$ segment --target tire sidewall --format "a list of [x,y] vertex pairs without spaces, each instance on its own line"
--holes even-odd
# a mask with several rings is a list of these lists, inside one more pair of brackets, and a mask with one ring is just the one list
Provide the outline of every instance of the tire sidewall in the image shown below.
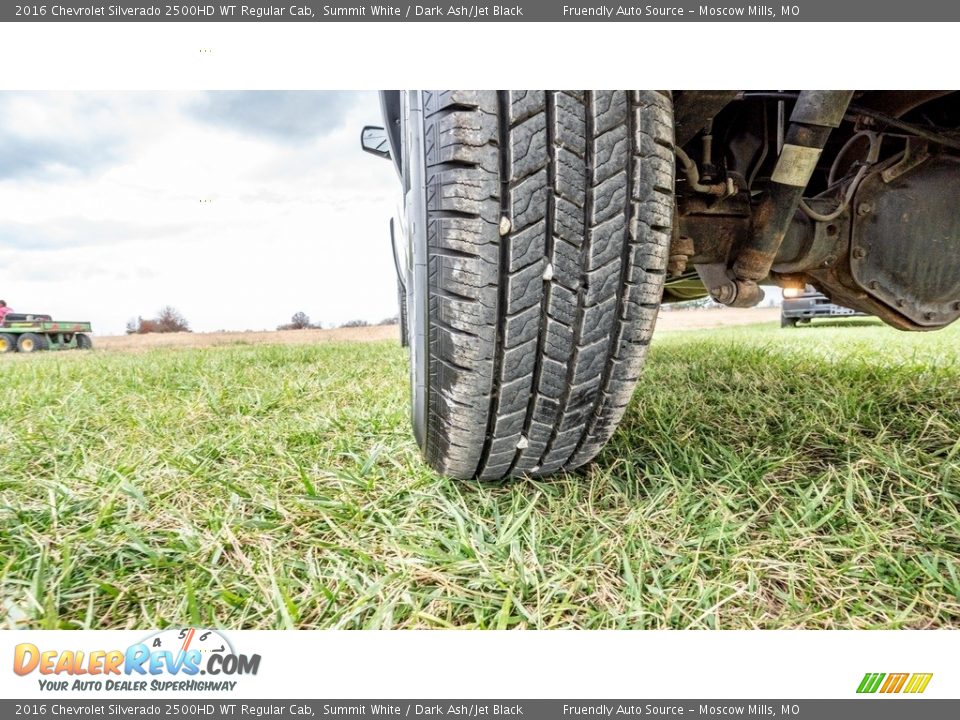
[[407,244],[407,312],[411,385],[411,419],[415,437],[421,449],[426,453],[427,443],[427,426],[429,342],[429,297],[427,277],[426,188],[426,163],[424,147],[424,128],[422,112],[422,97],[420,91],[408,91],[403,94],[402,134],[403,148],[404,212],[404,228]]
[[398,278],[398,300],[399,310],[398,321],[401,345],[404,347],[409,347],[408,321],[407,298],[406,299],[405,285]]

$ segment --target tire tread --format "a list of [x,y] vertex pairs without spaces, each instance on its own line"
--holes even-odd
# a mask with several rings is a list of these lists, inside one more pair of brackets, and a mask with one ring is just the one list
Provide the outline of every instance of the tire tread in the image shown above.
[[673,129],[670,96],[652,91],[424,91],[423,96],[427,215],[429,348],[426,455],[434,469],[454,477],[494,480],[516,474],[545,475],[582,466],[597,454],[620,421],[638,379],[659,307],[673,218]]

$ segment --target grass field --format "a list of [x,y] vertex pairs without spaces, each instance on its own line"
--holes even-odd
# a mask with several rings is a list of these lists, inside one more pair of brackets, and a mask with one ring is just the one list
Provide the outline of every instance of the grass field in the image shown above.
[[3,626],[41,628],[148,628],[188,623],[231,628],[443,628],[913,628],[960,627],[960,328],[910,336],[873,324],[781,330],[768,326],[659,334],[644,377],[620,431],[589,472],[546,480],[483,487],[440,479],[421,463],[407,425],[406,355],[394,343],[219,347],[2,358],[0,393],[0,554]]

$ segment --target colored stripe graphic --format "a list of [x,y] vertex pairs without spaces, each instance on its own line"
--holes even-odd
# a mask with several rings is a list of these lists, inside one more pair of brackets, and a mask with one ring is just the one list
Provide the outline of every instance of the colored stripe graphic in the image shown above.
[[916,694],[923,693],[932,678],[933,673],[893,673],[889,674],[879,673],[866,673],[855,691],[859,694],[872,694],[878,692],[882,694],[896,694],[901,693]]
[[879,687],[881,682],[886,675],[883,673],[866,673],[860,685],[857,690],[857,693],[867,693],[867,694],[876,692]]
[[904,692],[909,693],[923,693],[932,678],[932,673],[914,673]]
[[880,690],[881,693],[898,693],[907,679],[909,675],[908,673],[890,673]]

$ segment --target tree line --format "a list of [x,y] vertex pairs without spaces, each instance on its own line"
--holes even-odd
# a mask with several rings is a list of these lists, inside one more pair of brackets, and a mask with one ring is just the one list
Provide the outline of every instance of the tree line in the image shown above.
[[[186,318],[175,308],[169,305],[161,308],[156,317],[150,318],[137,317],[129,320],[126,327],[126,334],[138,334],[184,332],[192,332]],[[302,311],[295,312],[289,322],[278,325],[276,330],[322,329],[323,325],[319,322],[314,323],[306,313]],[[365,327],[372,325],[367,320],[358,319],[347,321],[339,326],[344,328]],[[399,321],[398,316],[392,316],[381,321],[378,325],[396,325]]]

